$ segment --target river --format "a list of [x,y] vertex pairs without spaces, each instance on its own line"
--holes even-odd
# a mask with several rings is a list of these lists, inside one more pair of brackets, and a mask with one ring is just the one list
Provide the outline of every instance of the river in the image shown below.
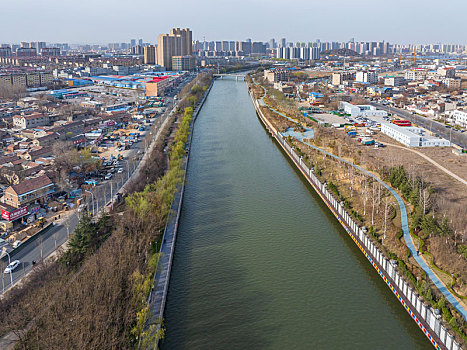
[[196,121],[170,284],[164,322],[166,336],[160,347],[165,350],[191,349],[428,349],[432,346],[339,224],[265,131],[257,118],[245,82],[217,79]]

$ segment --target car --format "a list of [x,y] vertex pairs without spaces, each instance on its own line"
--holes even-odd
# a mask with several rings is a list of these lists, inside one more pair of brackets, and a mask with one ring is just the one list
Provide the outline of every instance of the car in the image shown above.
[[19,266],[20,262],[19,260],[15,260],[8,265],[4,271],[5,274],[11,273],[12,272]]
[[123,168],[119,168],[117,172],[117,173],[121,174],[119,173],[123,173]]
[[15,248],[19,247],[22,243],[22,242],[21,240],[17,240],[12,244],[13,248]]
[[110,180],[112,177],[113,176],[112,173],[109,173],[105,175],[104,179],[106,180]]

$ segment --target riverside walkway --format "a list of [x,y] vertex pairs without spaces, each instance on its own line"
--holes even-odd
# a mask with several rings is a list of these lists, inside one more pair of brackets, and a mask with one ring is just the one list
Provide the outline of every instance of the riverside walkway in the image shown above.
[[[381,184],[393,195],[397,202],[400,210],[402,227],[404,240],[413,257],[431,280],[446,298],[463,317],[467,322],[467,311],[437,276],[433,271],[418,254],[411,238],[408,223],[407,209],[403,200],[394,189],[393,189],[378,177],[365,169],[329,152],[304,141],[306,137],[299,133],[295,133],[292,136],[300,142],[320,152],[330,156],[353,167],[363,173],[373,178]],[[264,94],[260,100],[262,105],[266,106],[272,111],[281,116],[289,120],[293,120],[284,114],[268,106],[264,101],[267,91],[263,86],[259,85],[263,88]]]

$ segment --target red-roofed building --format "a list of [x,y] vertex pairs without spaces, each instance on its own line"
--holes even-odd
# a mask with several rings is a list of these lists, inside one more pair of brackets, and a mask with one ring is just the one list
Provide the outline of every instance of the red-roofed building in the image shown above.
[[156,97],[164,95],[165,91],[170,87],[173,85],[173,79],[169,77],[165,76],[163,77],[156,77],[154,78],[150,81],[146,82],[146,96],[149,97]]

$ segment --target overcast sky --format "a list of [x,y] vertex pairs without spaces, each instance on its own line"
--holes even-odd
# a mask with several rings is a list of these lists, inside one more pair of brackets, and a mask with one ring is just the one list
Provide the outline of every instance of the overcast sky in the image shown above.
[[248,38],[258,41],[266,41],[272,38],[286,37],[288,41],[348,41],[351,37],[358,41],[388,41],[392,43],[433,43],[437,42],[467,44],[467,30],[465,24],[467,9],[467,0],[319,0],[237,0],[233,1],[219,0],[179,0],[175,1],[145,0],[0,0],[0,43],[10,43],[24,41],[36,41],[82,43],[128,42],[133,38],[141,38],[146,42],[154,43],[158,34],[169,32],[171,27],[189,27],[193,32],[193,38],[200,40],[244,40]]

